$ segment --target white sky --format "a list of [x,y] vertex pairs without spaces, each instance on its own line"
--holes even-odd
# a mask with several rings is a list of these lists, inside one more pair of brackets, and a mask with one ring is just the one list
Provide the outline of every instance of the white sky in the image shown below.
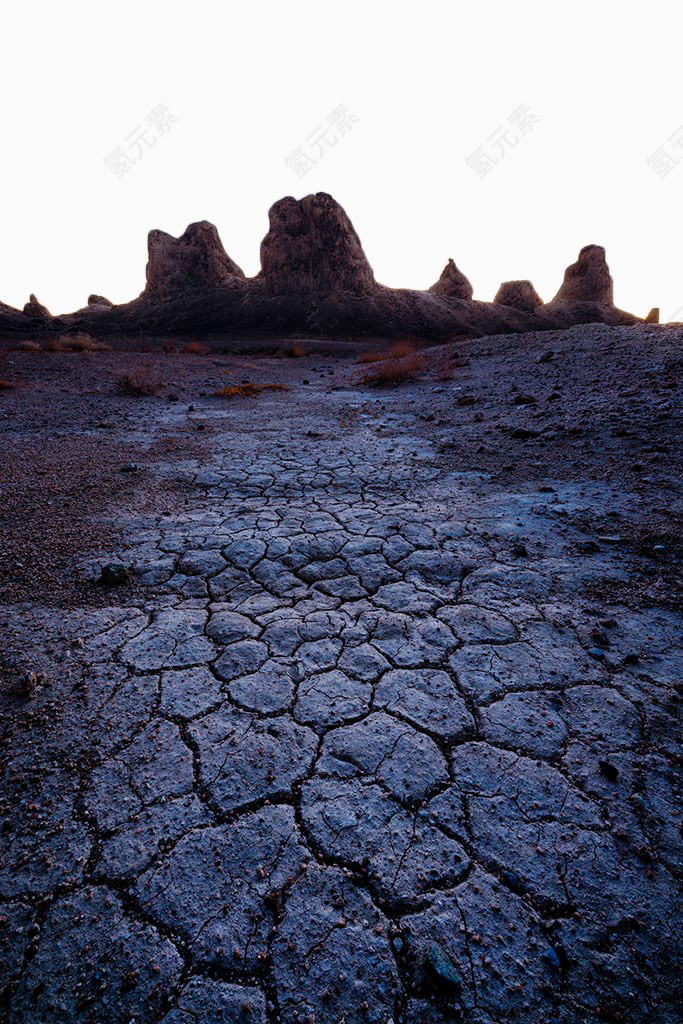
[[[144,285],[147,230],[156,227],[179,235],[190,221],[206,219],[216,224],[227,252],[249,275],[257,273],[268,208],[279,197],[325,190],[345,205],[379,281],[391,286],[429,287],[451,255],[474,284],[475,298],[491,299],[502,279],[529,278],[546,301],[559,287],[564,269],[588,242],[605,245],[619,306],[641,315],[659,304],[663,318],[683,318],[683,111],[680,12],[673,0],[574,0],[570,5],[534,0],[430,0],[258,1],[119,0],[112,4],[24,0],[3,8],[1,76],[3,146],[0,227],[0,300],[21,307],[32,290],[55,313],[76,309],[95,291],[121,303],[136,296]],[[359,120],[300,180],[284,161],[341,103]],[[177,120],[120,179],[103,162],[118,146],[135,157],[129,137],[161,103]],[[503,154],[487,140],[522,103],[539,120]],[[499,160],[483,178],[464,162],[481,145]],[[662,145],[680,162],[663,178],[646,161]]]

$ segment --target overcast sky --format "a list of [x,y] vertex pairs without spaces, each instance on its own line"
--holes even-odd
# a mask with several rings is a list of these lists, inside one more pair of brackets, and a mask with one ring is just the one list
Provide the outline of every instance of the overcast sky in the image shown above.
[[115,4],[23,1],[4,8],[0,73],[3,135],[0,300],[21,307],[32,290],[54,313],[82,307],[92,291],[122,303],[143,289],[147,231],[157,227],[176,235],[190,222],[205,219],[216,223],[227,253],[250,275],[257,272],[269,205],[282,196],[328,191],[347,209],[379,281],[390,286],[429,287],[451,256],[473,282],[475,297],[490,301],[502,280],[529,278],[546,301],[557,291],[565,268],[588,242],[605,245],[619,306],[641,315],[657,304],[664,319],[683,318],[683,102],[678,11],[672,0],[642,3],[606,0],[487,2],[374,0],[233,2],[120,0]]

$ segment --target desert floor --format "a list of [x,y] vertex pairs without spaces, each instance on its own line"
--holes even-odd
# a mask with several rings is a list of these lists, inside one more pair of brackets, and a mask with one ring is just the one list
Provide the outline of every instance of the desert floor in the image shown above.
[[[553,333],[486,338],[426,351],[420,379],[390,388],[369,388],[355,359],[369,344],[300,342],[305,355],[279,359],[271,352],[185,354],[161,351],[59,352],[0,350],[0,581],[0,992],[0,1018],[15,1024],[258,1024],[275,1021],[356,1024],[677,1022],[681,808],[677,715],[683,684],[683,481],[681,473],[683,330],[589,326]],[[122,374],[150,383],[151,396],[116,392]],[[116,586],[98,582],[103,565],[123,565],[129,578]],[[264,390],[245,396],[215,393],[247,381]]]

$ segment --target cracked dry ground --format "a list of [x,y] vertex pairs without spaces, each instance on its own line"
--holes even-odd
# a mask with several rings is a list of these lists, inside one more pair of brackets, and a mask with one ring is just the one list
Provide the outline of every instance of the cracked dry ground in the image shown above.
[[[637,500],[598,482],[558,482],[552,487],[503,486],[486,475],[450,470],[410,413],[388,396],[368,412],[367,397],[312,388],[226,405],[199,399],[199,413],[212,423],[201,460],[152,462],[150,472],[189,481],[188,497],[175,513],[131,518],[119,558],[140,571],[143,594],[117,606],[59,611],[28,603],[3,609],[3,619],[44,674],[29,697],[6,703],[2,791],[5,817],[0,839],[1,965],[8,1022],[167,1024],[291,1022],[394,1024],[676,1021],[678,821],[672,682],[681,678],[680,620],[673,610],[586,597],[591,582],[616,592],[629,570],[617,546],[605,542],[587,554],[573,517],[583,512],[637,516]],[[146,405],[148,436],[168,432],[187,406]]]

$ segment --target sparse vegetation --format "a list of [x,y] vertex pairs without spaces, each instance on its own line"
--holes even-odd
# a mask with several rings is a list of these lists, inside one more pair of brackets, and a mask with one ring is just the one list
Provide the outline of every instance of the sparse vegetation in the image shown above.
[[133,396],[149,396],[157,394],[161,388],[161,381],[144,370],[140,370],[134,372],[124,373],[115,378],[114,382],[115,390],[121,394]]
[[376,350],[370,350],[359,354],[356,360],[357,364],[369,364],[384,361],[387,357],[387,353]]
[[87,334],[82,333],[71,335],[64,335],[57,338],[50,338],[43,342],[42,351],[54,353],[59,352],[79,352],[83,353],[111,351],[111,347],[102,342],[98,341]]
[[204,355],[207,353],[207,349],[205,345],[200,342],[194,341],[190,341],[182,350],[183,354]]
[[373,350],[369,350],[358,355],[356,362],[359,364],[368,364],[380,362],[390,359],[403,359],[415,354],[415,348],[410,342],[404,341],[394,343],[387,351]]
[[295,342],[288,347],[285,351],[285,355],[289,358],[300,358],[305,356],[305,350],[301,344]]
[[18,349],[25,352],[36,352],[40,351],[40,345],[36,341],[30,340],[24,340],[19,344]]
[[228,398],[237,397],[255,397],[259,394],[265,391],[287,391],[287,386],[283,384],[267,384],[257,385],[250,381],[246,381],[238,385],[230,385],[215,392],[215,396]]
[[371,364],[371,367],[358,375],[354,382],[375,387],[384,387],[393,386],[416,379],[427,369],[426,360],[408,343],[400,342],[393,345],[386,354],[380,354],[380,359],[374,358],[377,353],[363,353],[357,361]]
[[13,389],[13,385],[9,382],[3,379],[0,379],[0,391]]

